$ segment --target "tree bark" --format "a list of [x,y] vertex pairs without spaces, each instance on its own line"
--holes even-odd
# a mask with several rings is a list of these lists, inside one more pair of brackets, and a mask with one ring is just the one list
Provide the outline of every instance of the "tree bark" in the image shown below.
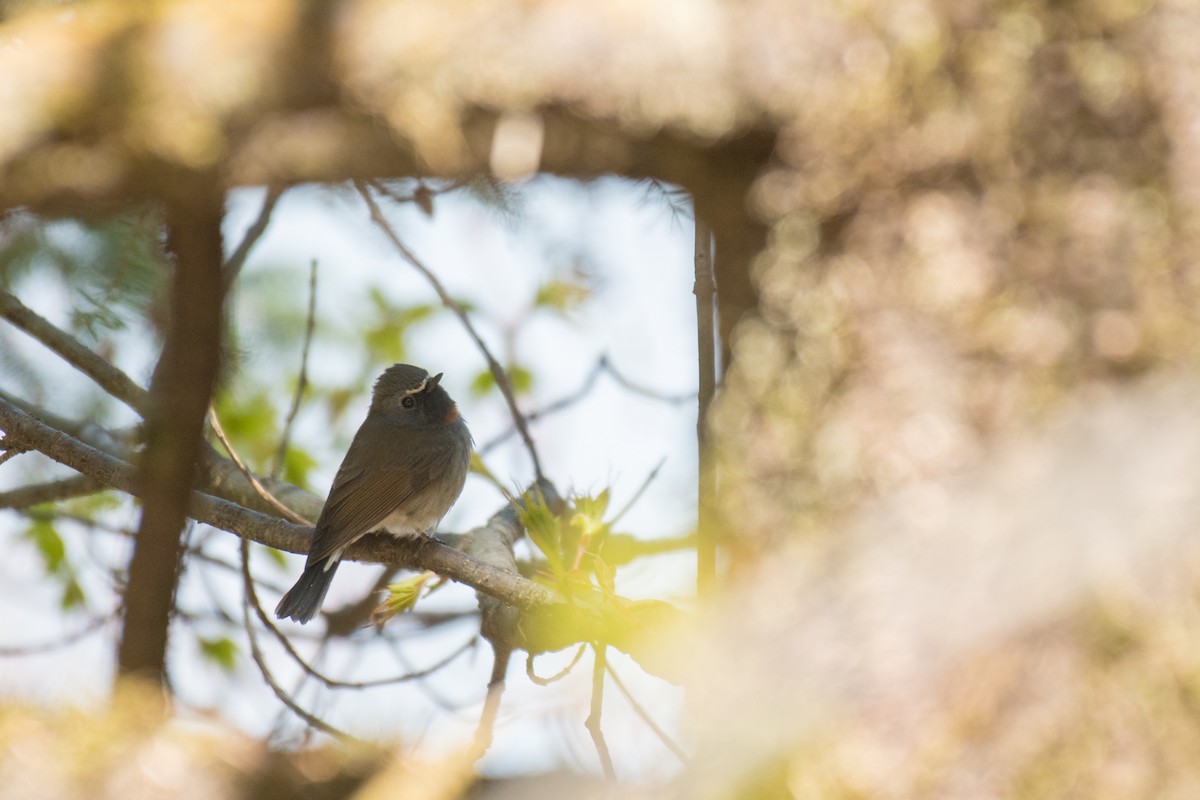
[[223,195],[205,181],[187,202],[172,201],[167,208],[168,247],[174,257],[170,329],[151,385],[149,412],[146,418],[146,446],[137,475],[144,503],[124,598],[123,628],[118,653],[119,675],[137,675],[165,685],[167,640],[182,550],[181,536],[196,474],[204,420],[218,374],[223,297],[221,224],[223,213]]

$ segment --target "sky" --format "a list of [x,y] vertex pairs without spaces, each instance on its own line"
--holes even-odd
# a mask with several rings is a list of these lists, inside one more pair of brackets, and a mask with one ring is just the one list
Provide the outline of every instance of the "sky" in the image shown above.
[[[692,287],[692,223],[644,186],[611,179],[585,184],[539,177],[520,186],[520,214],[508,217],[458,193],[437,198],[432,219],[411,205],[386,210],[402,240],[439,276],[453,296],[470,302],[480,333],[499,356],[508,349],[534,373],[534,391],[521,404],[529,411],[576,392],[603,353],[630,382],[685,400],[669,404],[630,393],[604,374],[583,401],[532,427],[545,471],[561,491],[595,492],[610,487],[615,509],[629,501],[660,461],[659,473],[619,527],[646,539],[684,535],[694,523],[695,497],[695,311]],[[299,336],[290,362],[263,342],[279,333],[264,329],[262,303],[291,302],[302,313],[311,261],[318,264],[318,320],[308,372],[317,386],[344,386],[358,378],[368,354],[354,334],[375,290],[399,305],[436,302],[435,294],[370,221],[360,198],[346,190],[302,186],[285,194],[245,267],[230,311],[239,335],[238,365],[229,390],[238,392],[238,374],[270,379],[286,393],[299,365]],[[437,676],[429,691],[412,685],[336,694],[306,686],[301,700],[356,735],[397,737],[431,751],[454,746],[472,731],[492,658],[483,646]],[[540,688],[525,678],[522,654],[514,662],[494,747],[483,765],[492,773],[546,769],[564,764],[595,771],[595,756],[583,727],[590,691],[590,656],[561,684]],[[172,637],[173,672],[182,705],[197,717],[227,718],[256,736],[275,733],[290,742],[301,726],[292,719],[276,730],[280,709],[251,663],[242,664],[234,686],[198,655],[194,636]],[[0,659],[0,694],[51,703],[98,701],[108,692],[115,631],[110,627],[76,645],[37,656]],[[508,412],[497,392],[476,398],[468,387],[485,363],[457,321],[443,313],[414,328],[407,342],[411,361],[446,375],[441,383],[459,403],[477,443],[486,443],[509,426]],[[22,545],[0,571],[10,590],[0,595],[6,633],[0,645],[49,640],[79,625],[55,613],[57,601],[30,546]],[[419,667],[436,661],[472,636],[471,621],[445,633],[416,637],[401,650],[377,640],[354,652],[331,653],[324,665],[329,673],[348,679],[394,674],[400,661]],[[310,483],[324,494],[369,401],[369,384],[360,387],[336,431],[317,407],[301,408],[295,436],[319,458]],[[619,772],[651,777],[668,769],[669,757],[610,684],[606,726]],[[694,581],[694,557],[687,553],[644,560],[619,571],[617,589],[627,596],[672,599],[686,604]],[[588,274],[593,296],[566,321],[543,311],[519,326],[520,334],[508,341],[504,330],[520,321],[542,282],[582,269]],[[677,729],[682,695],[616,653],[612,662],[635,695],[668,730]],[[239,609],[240,583],[235,575],[199,569],[187,571],[179,591],[186,606],[215,602],[233,613]],[[495,489],[474,476],[440,528],[458,532],[483,523],[504,502]],[[515,436],[486,456],[489,469],[510,488],[526,485],[533,476],[528,458]],[[227,250],[232,250],[258,212],[263,192],[252,188],[231,194],[225,228]],[[73,300],[61,287],[19,287],[30,306],[62,324]],[[347,564],[340,571],[326,606],[357,598],[379,569]],[[118,364],[143,381],[153,360],[143,344],[130,342],[118,350]],[[263,557],[254,561],[256,573],[285,588],[298,574],[303,559],[292,557],[284,570]],[[453,586],[422,601],[426,610],[473,607],[471,591]],[[121,541],[92,542],[85,531],[72,531],[67,544],[82,558],[83,549],[128,547]],[[214,553],[235,559],[235,540],[223,532],[204,532]],[[263,642],[286,687],[300,679],[275,647]],[[553,674],[570,659],[571,652],[538,658],[538,673]],[[17,533],[22,524],[15,514],[0,512],[0,532]],[[289,627],[302,651],[316,647],[310,632]],[[22,477],[12,467],[0,468],[0,486],[17,485]],[[84,379],[65,369],[53,373],[66,389]],[[192,624],[201,633],[217,624],[201,619]],[[69,389],[61,411],[71,412]]]

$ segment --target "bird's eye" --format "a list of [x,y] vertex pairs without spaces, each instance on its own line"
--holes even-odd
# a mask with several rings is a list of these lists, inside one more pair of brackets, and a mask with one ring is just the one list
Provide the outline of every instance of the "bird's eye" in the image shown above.
[[406,396],[401,400],[403,408],[412,408],[415,404],[414,398],[410,396]]

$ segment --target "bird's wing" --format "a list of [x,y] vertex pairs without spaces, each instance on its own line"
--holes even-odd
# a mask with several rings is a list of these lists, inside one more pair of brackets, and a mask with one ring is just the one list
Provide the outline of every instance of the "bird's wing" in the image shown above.
[[[396,455],[384,455],[383,461],[352,468],[344,463],[336,477],[318,523],[308,563],[314,563],[337,552],[377,526],[396,510],[407,505],[449,468],[450,457],[446,452],[427,451],[419,458],[410,460],[423,464],[416,470],[402,462],[410,461]],[[356,449],[352,446],[345,461],[353,461],[350,456]]]

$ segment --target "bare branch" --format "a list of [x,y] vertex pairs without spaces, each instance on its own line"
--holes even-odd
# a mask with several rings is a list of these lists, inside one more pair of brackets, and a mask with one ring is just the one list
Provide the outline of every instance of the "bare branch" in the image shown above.
[[269,186],[266,193],[258,217],[247,230],[238,246],[224,263],[222,269],[225,291],[235,281],[244,265],[253,247],[265,232],[269,224],[272,213],[279,199],[285,190],[282,186]]
[[243,539],[241,543],[241,557],[243,572],[244,595],[243,600],[243,620],[250,647],[252,659],[258,668],[264,680],[281,703],[312,727],[322,731],[340,740],[354,742],[363,741],[331,725],[298,705],[277,682],[266,663],[258,643],[257,636],[250,617],[250,601],[254,594],[253,581],[249,572],[249,548],[248,541]]
[[637,702],[621,680],[611,664],[607,664],[608,674],[629,703],[635,712],[660,740],[676,757],[683,764],[689,764],[689,758],[683,750],[658,724],[648,712]]
[[307,374],[309,357],[315,326],[318,266],[317,260],[313,259],[310,266],[309,289],[309,301],[306,316],[306,323],[301,355],[301,363],[297,381],[297,386],[288,412],[270,473],[272,478],[278,478],[284,466],[291,436],[292,429],[308,384]]
[[695,275],[694,292],[696,300],[699,377],[699,396],[697,420],[698,462],[698,507],[697,584],[698,594],[703,597],[712,591],[716,579],[716,535],[711,513],[715,499],[716,483],[708,436],[708,412],[716,390],[716,360],[714,322],[715,306],[712,262],[712,233],[697,210],[695,215]]
[[[483,627],[485,635],[507,635],[516,622],[518,608],[523,614],[518,646],[539,651],[557,649],[601,637],[636,659],[647,671],[673,681],[679,676],[671,664],[655,657],[647,631],[680,623],[681,612],[669,604],[652,601],[627,602],[620,615],[582,604],[582,597],[566,604],[555,592],[518,574],[515,568],[496,567],[490,560],[524,533],[514,510],[506,506],[484,526],[458,538],[462,551],[425,537],[400,538],[384,535],[368,535],[347,549],[346,559],[432,571],[482,592],[481,605],[500,604]],[[133,466],[55,430],[0,399],[0,429],[23,444],[110,487],[141,497]],[[274,548],[295,553],[307,553],[313,530],[200,492],[192,492],[189,512],[193,519]]]
[[540,461],[525,418],[518,406],[509,381],[502,367],[492,354],[470,321],[464,308],[448,293],[435,274],[401,241],[373,198],[367,185],[361,181],[355,181],[355,186],[369,208],[372,220],[377,224],[400,253],[402,257],[421,273],[432,286],[444,305],[456,315],[484,357],[493,376],[510,410],[514,423],[524,442],[531,459],[536,479],[540,482],[543,478]]
[[535,654],[527,654],[526,665],[526,674],[529,680],[536,685],[547,686],[565,678],[579,662],[587,648],[587,643],[581,643],[569,664],[557,673],[547,678],[543,678],[537,675],[534,666]]
[[585,726],[591,737],[598,754],[605,776],[610,780],[616,780],[615,768],[603,733],[601,720],[603,700],[603,691],[606,661],[606,645],[597,643],[593,645],[595,655],[594,662],[590,713],[585,722]]
[[281,502],[263,486],[243,462],[237,454],[224,432],[214,408],[210,405],[208,411],[208,419],[214,433],[222,444],[231,459],[260,496],[286,518],[298,524],[305,525],[312,525],[311,521],[293,511]]
[[0,290],[0,315],[56,353],[68,363],[86,375],[107,392],[145,416],[149,401],[149,394],[123,372],[24,305],[18,298],[6,291]]
[[97,482],[85,476],[74,476],[69,478],[30,485],[0,493],[0,508],[21,510],[37,505],[65,500],[93,494],[106,488]]
[[0,657],[16,657],[48,652],[68,646],[88,637],[116,617],[116,610],[107,615],[94,617],[79,629],[54,640],[23,645],[8,645],[0,646]]

